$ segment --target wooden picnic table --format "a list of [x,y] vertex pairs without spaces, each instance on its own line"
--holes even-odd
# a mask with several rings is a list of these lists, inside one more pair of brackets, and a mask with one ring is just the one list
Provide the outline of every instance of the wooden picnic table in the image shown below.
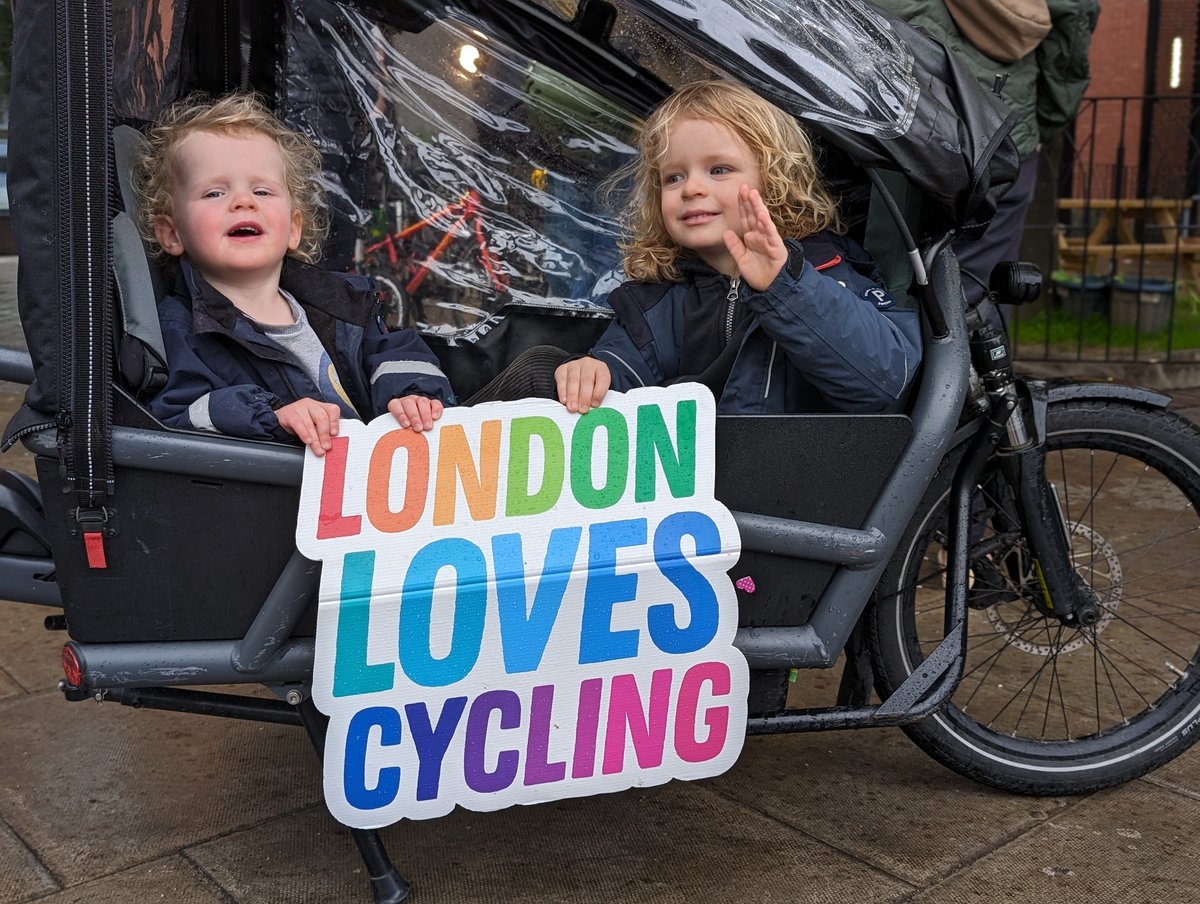
[[[1138,243],[1134,228],[1138,221],[1160,227],[1163,233],[1162,243],[1174,243],[1178,237],[1178,225],[1181,212],[1192,203],[1190,199],[1141,198],[1063,198],[1058,201],[1059,210],[1088,210],[1100,213],[1086,239],[1087,245],[1096,245],[1113,241],[1124,244]],[[1082,246],[1084,239],[1071,237],[1069,241]]]
[[[1099,214],[1086,236],[1070,235],[1066,227],[1060,226],[1058,230],[1058,251],[1064,266],[1078,263],[1084,270],[1095,270],[1100,263],[1115,258],[1177,259],[1179,264],[1187,268],[1192,279],[1200,280],[1200,240],[1180,234],[1180,219],[1183,212],[1193,203],[1192,199],[1156,198],[1062,198],[1057,202],[1061,211],[1083,210]],[[1137,237],[1136,228],[1139,223],[1158,228],[1162,237],[1155,241],[1145,241]]]

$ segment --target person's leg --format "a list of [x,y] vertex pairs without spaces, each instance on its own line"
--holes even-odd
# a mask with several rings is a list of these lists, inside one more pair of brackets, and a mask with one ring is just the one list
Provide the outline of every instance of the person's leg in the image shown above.
[[1000,200],[995,215],[982,237],[976,240],[956,242],[954,248],[962,275],[964,293],[968,304],[974,305],[987,293],[992,271],[999,262],[1018,260],[1025,220],[1036,186],[1038,156],[1035,152],[1021,162],[1017,179],[1009,190]]
[[467,406],[492,401],[513,401],[529,398],[558,399],[554,375],[555,369],[572,355],[554,346],[543,345],[533,347],[518,355],[509,366],[463,403]]

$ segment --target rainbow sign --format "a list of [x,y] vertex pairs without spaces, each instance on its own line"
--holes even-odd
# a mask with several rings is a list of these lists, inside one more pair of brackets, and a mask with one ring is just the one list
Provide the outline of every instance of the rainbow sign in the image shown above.
[[335,818],[352,827],[377,828],[400,819],[444,816],[457,804],[480,811],[721,774],[735,762],[744,741],[748,676],[746,660],[732,645],[737,619],[736,599],[727,572],[739,556],[739,537],[731,515],[713,496],[715,404],[705,387],[692,384],[609,394],[605,405],[581,417],[548,400],[449,409],[429,434],[399,429],[389,414],[366,425],[345,420],[331,452],[306,458],[296,543],[306,556],[323,561],[313,687],[314,702],[330,719],[324,758],[325,799]]

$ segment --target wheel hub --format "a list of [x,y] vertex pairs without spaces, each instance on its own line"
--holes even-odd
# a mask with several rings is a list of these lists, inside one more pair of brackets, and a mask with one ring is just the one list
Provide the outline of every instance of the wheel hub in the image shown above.
[[[1096,600],[1087,620],[1095,624],[1081,624],[1092,636],[1087,636],[1079,629],[1060,632],[1051,642],[1046,642],[1052,635],[1047,630],[1047,621],[1044,617],[1031,618],[1032,604],[1024,608],[1010,603],[997,603],[984,608],[988,621],[997,632],[1005,635],[1007,643],[1014,648],[1035,656],[1048,657],[1067,653],[1093,642],[1093,637],[1102,633],[1113,619],[1122,596],[1122,573],[1119,558],[1111,545],[1101,534],[1084,524],[1072,522],[1070,526],[1072,560],[1076,573],[1084,583],[1087,595]],[[1023,592],[1021,598],[1028,600],[1030,593],[1040,593],[1026,557],[1022,556],[1021,568]]]

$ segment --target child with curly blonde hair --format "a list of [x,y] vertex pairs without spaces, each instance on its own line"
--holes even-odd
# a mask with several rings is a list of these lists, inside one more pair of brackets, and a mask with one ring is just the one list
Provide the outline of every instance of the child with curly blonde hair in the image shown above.
[[262,439],[299,440],[320,456],[329,449],[343,415],[367,420],[389,410],[403,428],[428,429],[454,399],[449,383],[425,342],[412,330],[387,331],[378,315],[377,295],[369,282],[312,267],[327,229],[318,151],[306,137],[288,128],[252,95],[231,95],[213,103],[185,101],[171,107],[152,128],[134,175],[142,231],[157,251],[178,261],[175,290],[158,306],[169,370],[167,385],[150,401],[150,410],[167,425]]
[[633,193],[623,221],[629,240],[621,245],[626,281],[608,297],[616,318],[587,356],[565,362],[555,372],[559,400],[570,410],[584,412],[601,403],[607,391],[688,381],[705,383],[712,390],[722,413],[778,413],[808,411],[880,411],[898,404],[922,357],[919,321],[916,311],[900,310],[881,283],[878,269],[859,245],[834,231],[840,226],[836,203],[821,183],[811,141],[795,119],[738,84],[713,80],[690,83],[676,91],[649,116],[638,133],[639,156],[631,168]]

